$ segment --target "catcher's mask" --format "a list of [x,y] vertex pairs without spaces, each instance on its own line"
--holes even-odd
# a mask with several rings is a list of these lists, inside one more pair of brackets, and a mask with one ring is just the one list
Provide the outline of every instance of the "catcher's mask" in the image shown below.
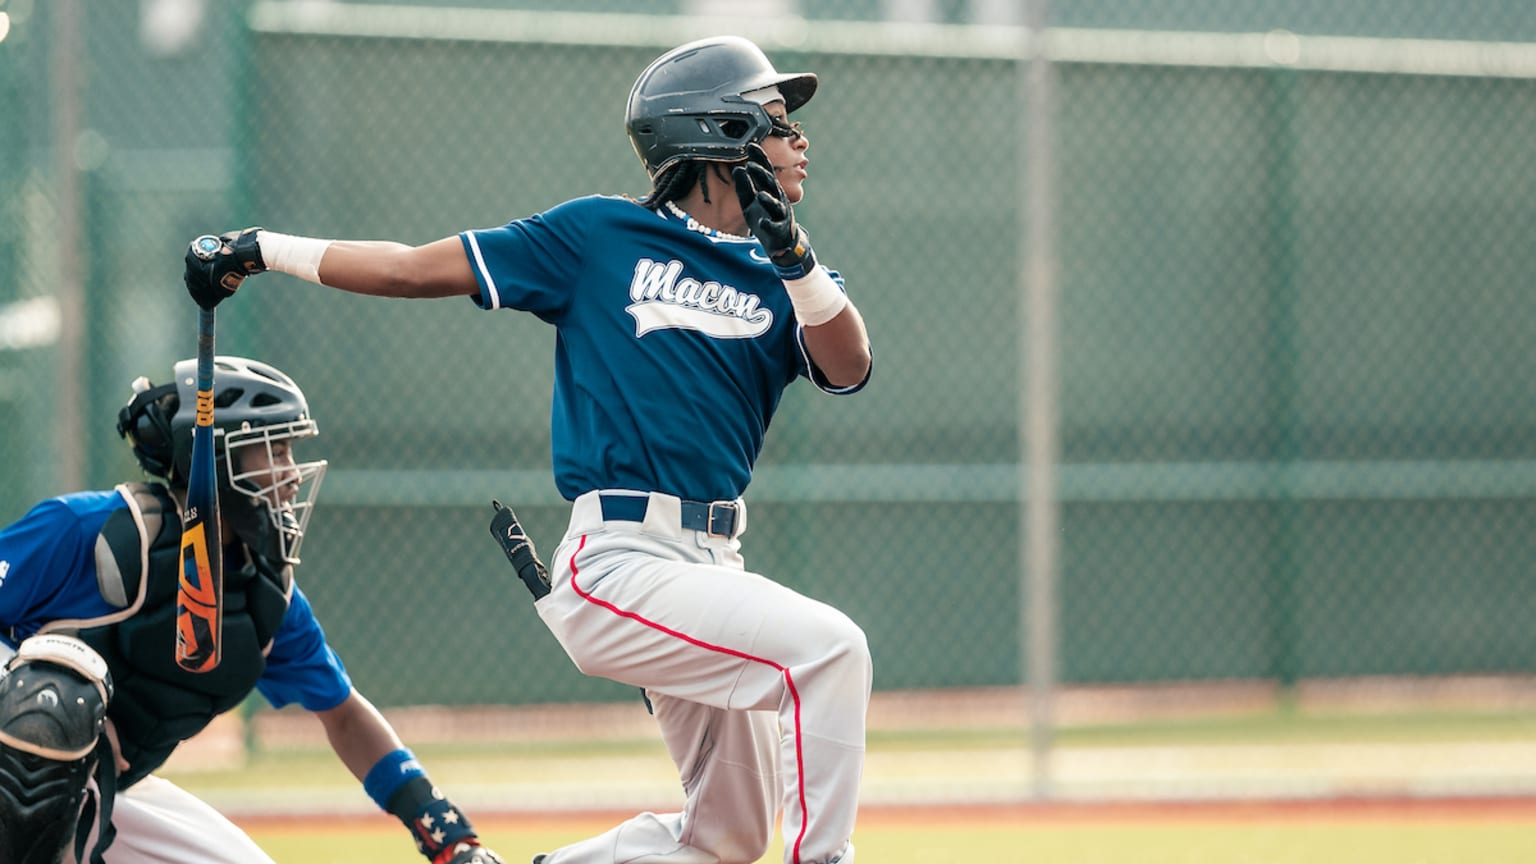
[[744,95],[776,86],[783,97],[787,113],[795,111],[811,99],[817,88],[817,76],[809,73],[778,73],[758,46],[742,37],[726,36],[697,40],[670,50],[651,63],[634,83],[626,108],[626,128],[635,151],[652,179],[679,161],[693,159],[730,163],[746,159],[746,145],[763,141],[773,127],[772,120],[759,101]]
[[[214,432],[221,518],[253,552],[294,566],[327,464],[324,460],[295,463],[292,451],[295,440],[317,436],[319,427],[310,416],[304,394],[290,377],[268,364],[239,357],[215,357]],[[155,386],[142,376],[133,383],[134,396],[119,412],[117,431],[129,441],[142,469],[177,488],[185,488],[189,476],[195,411],[196,358],[176,362],[173,383]]]

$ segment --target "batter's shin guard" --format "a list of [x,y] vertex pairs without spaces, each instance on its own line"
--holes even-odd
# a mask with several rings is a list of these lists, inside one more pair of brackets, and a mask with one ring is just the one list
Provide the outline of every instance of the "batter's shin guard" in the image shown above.
[[88,781],[96,765],[96,745],[104,731],[105,713],[112,688],[104,660],[81,641],[68,636],[44,635],[25,640],[0,681],[0,862],[7,864],[59,864],[73,839]]

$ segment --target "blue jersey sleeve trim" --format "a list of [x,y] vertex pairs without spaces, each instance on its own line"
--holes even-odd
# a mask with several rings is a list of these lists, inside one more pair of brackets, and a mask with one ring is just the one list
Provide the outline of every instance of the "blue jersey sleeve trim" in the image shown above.
[[460,238],[480,288],[480,293],[471,298],[476,305],[485,310],[492,310],[500,308],[500,300],[477,240],[472,230],[460,233]]
[[797,323],[795,335],[797,345],[806,370],[806,376],[819,390],[832,395],[850,395],[858,392],[866,386],[872,375],[874,363],[872,359],[863,379],[855,384],[846,386],[833,385],[812,359],[805,345],[803,334],[805,328]]
[[548,323],[558,324],[568,309],[588,261],[586,247],[595,222],[610,216],[615,204],[597,195],[570,200],[543,212],[496,227],[463,231],[459,236],[480,291],[471,298],[481,310],[514,309],[531,312]]

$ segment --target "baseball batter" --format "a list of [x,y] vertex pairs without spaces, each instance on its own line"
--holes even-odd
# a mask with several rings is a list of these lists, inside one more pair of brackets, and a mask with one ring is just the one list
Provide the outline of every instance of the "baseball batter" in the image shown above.
[[800,377],[831,394],[850,394],[864,387],[872,365],[865,327],[838,274],[821,265],[791,209],[805,194],[809,138],[789,116],[816,93],[815,75],[778,73],[756,44],[726,36],[683,45],[659,57],[637,78],[627,103],[626,130],[653,184],[645,198],[586,196],[497,228],[470,230],[418,248],[387,242],[328,241],[254,229],[226,234],[224,254],[211,263],[188,258],[187,286],[200,303],[219,302],[247,276],[270,268],[352,293],[417,298],[470,295],[479,308],[529,311],[557,329],[552,428],[554,481],[572,505],[570,525],[553,558],[551,591],[536,601],[540,616],[581,671],[644,688],[687,795],[681,812],[639,815],[598,836],[535,857],[540,864],[757,862],[781,813],[787,863],[854,862],[853,831],[864,751],[871,662],[864,634],[846,615],[745,568],[738,541],[748,524],[744,492],[783,389]]

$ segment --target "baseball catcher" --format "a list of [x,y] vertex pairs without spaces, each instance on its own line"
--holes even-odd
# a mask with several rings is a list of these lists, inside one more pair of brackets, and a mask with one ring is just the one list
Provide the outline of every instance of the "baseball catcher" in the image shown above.
[[224,555],[224,659],[211,673],[190,673],[175,663],[175,621],[184,499],[194,420],[194,359],[175,364],[170,382],[157,386],[141,377],[116,424],[149,479],[47,499],[0,531],[0,657],[10,658],[0,685],[0,861],[4,864],[158,864],[169,860],[216,864],[272,864],[272,860],[239,828],[206,804],[154,773],[180,744],[257,690],[275,707],[297,702],[318,717],[334,750],[372,799],[406,825],[419,851],[433,864],[501,864],[498,856],[483,847],[467,816],[441,793],[380,713],[356,690],[293,575],[327,462],[297,460],[296,451],[319,432],[303,393],[290,377],[268,364],[237,357],[218,357],[214,403],[223,536],[215,547]]

